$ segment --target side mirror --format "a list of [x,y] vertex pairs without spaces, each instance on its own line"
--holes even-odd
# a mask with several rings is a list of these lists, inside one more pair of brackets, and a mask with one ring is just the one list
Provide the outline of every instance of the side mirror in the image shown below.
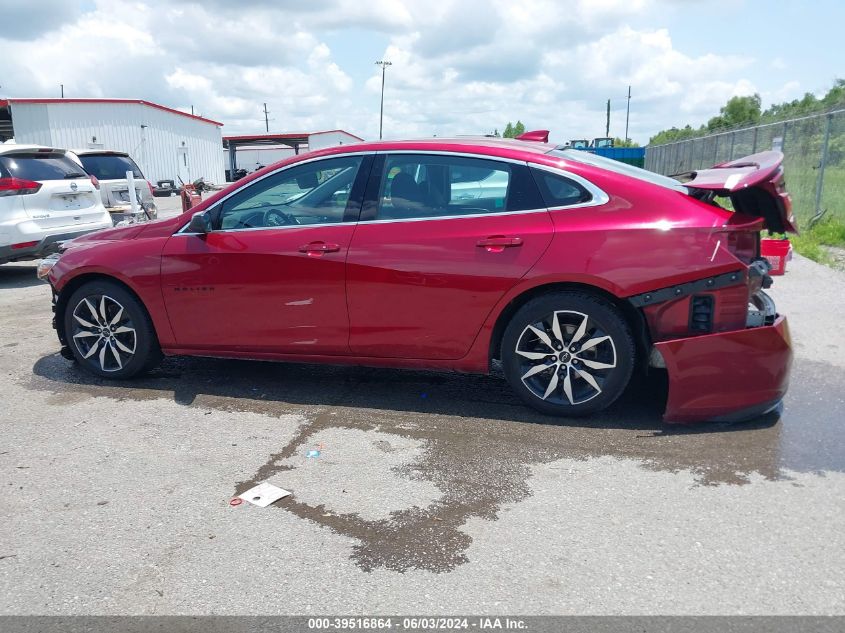
[[205,234],[212,232],[212,222],[210,214],[207,212],[198,212],[193,215],[188,226],[188,233]]

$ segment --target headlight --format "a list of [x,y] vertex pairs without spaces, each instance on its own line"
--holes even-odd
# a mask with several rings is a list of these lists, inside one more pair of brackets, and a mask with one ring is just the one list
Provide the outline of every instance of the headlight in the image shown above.
[[40,261],[37,267],[37,275],[38,279],[46,281],[49,273],[52,268],[59,259],[61,255],[58,253],[53,253]]

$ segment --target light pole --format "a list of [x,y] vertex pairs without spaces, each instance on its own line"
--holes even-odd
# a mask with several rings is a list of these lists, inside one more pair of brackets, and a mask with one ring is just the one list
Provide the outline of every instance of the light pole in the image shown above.
[[384,97],[385,75],[386,71],[386,67],[392,65],[392,62],[384,60],[381,60],[374,63],[382,67],[381,103],[380,108],[379,140],[383,139],[382,138],[383,126],[383,115]]

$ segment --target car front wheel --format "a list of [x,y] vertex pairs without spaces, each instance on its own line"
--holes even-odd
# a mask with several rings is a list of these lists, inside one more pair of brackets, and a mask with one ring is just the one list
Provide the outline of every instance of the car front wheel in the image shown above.
[[77,362],[88,371],[98,376],[118,379],[129,378],[149,369],[159,361],[161,356],[157,340],[148,314],[138,299],[119,284],[107,281],[95,281],[84,284],[72,294],[67,304],[64,317],[66,340]]
[[518,310],[505,330],[501,349],[503,368],[509,384],[528,405],[546,414],[571,417],[588,415],[606,408],[620,396],[629,382],[634,364],[635,347],[633,337],[625,320],[616,307],[600,297],[578,292],[558,292],[544,295],[530,301]]

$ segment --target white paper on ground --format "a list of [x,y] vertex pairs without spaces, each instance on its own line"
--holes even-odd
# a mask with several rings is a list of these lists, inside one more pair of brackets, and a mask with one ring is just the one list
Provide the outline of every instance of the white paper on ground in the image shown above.
[[265,507],[284,497],[292,494],[291,492],[280,488],[268,483],[264,482],[248,490],[238,497],[259,507]]

